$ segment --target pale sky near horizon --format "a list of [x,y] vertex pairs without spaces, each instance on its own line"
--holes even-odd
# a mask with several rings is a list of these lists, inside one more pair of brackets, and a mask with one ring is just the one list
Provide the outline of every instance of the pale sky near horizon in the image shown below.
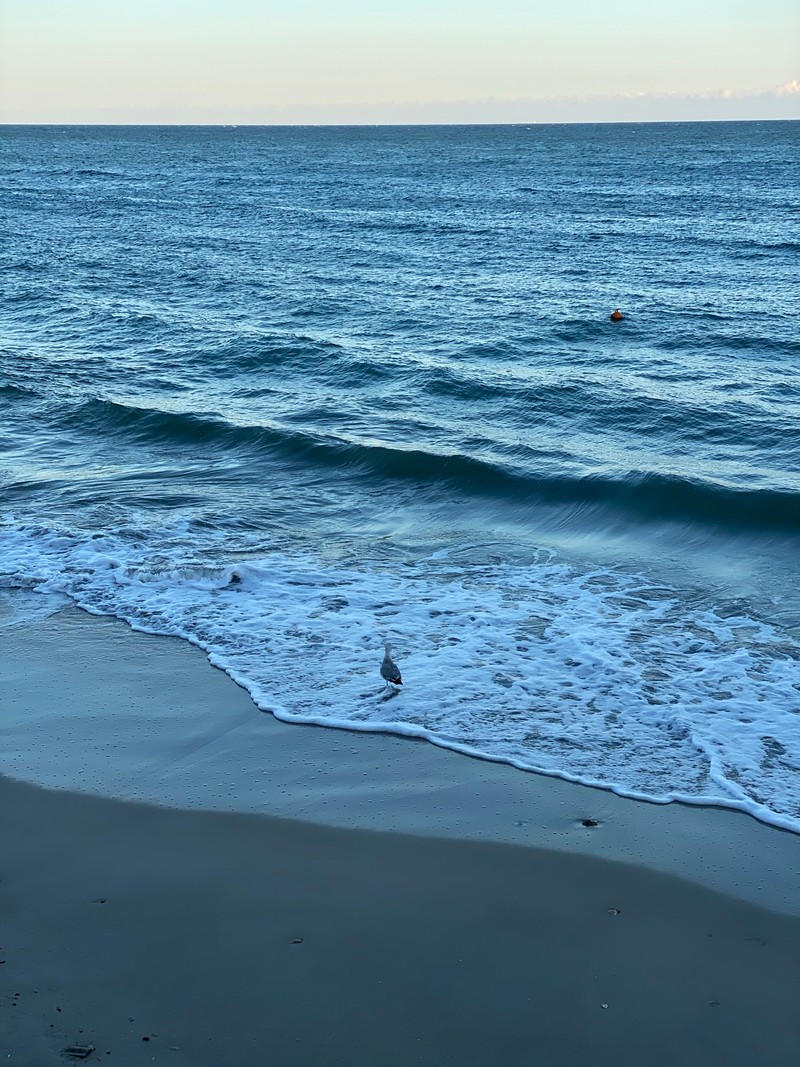
[[674,0],[667,6],[641,0],[492,0],[386,0],[118,0],[0,0],[0,122],[260,123],[285,122],[491,122],[779,118],[800,118],[800,3],[796,0]]

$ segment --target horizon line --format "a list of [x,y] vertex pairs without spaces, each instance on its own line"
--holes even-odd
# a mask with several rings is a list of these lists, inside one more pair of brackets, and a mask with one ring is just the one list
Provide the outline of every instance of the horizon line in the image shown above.
[[453,122],[366,122],[251,122],[153,122],[45,121],[0,120],[0,127],[36,127],[59,128],[98,127],[105,128],[203,128],[229,129],[242,128],[392,128],[513,127],[548,126],[647,125],[705,125],[779,123],[800,122],[800,117],[784,116],[767,118],[655,119],[536,120]]

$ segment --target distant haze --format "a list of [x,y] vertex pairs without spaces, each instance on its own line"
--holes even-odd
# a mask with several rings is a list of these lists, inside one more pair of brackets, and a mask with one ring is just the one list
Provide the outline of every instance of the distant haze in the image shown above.
[[800,118],[800,4],[795,0],[675,0],[667,6],[627,0],[561,0],[550,5],[532,0],[387,0],[153,0],[0,0],[0,121],[16,123],[446,123]]

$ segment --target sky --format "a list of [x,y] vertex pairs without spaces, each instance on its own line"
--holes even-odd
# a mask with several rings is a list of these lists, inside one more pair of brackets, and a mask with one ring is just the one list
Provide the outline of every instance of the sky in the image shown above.
[[800,0],[611,0],[299,0],[0,0],[0,123],[372,123],[638,121],[800,118]]

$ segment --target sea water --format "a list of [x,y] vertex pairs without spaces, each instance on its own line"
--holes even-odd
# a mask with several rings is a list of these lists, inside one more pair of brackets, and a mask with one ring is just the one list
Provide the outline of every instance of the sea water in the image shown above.
[[[763,123],[471,127],[279,128],[6,127],[0,131],[0,421],[0,626],[48,614],[64,602],[193,642],[251,693],[258,707],[286,721],[412,735],[464,752],[658,801],[674,799],[736,807],[800,832],[800,353],[797,281],[800,221],[795,182],[800,123]],[[387,640],[404,676],[402,691],[384,689],[378,669]]]

